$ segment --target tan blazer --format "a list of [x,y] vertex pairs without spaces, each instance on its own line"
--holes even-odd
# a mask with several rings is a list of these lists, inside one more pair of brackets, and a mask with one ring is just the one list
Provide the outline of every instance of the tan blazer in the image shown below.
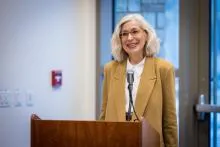
[[[175,82],[174,69],[172,65],[166,61],[158,58],[150,57],[146,58],[144,67],[137,93],[135,104],[135,108],[136,112],[139,117],[143,116],[149,123],[160,135],[161,147],[178,147],[177,132],[177,121],[176,117],[175,96]],[[125,96],[126,64],[126,60],[120,63],[115,61],[111,61],[110,63],[106,64],[104,70],[103,93],[103,101],[100,119],[108,121],[125,121],[125,111],[126,113],[125,104]],[[134,114],[131,119],[135,119]]]

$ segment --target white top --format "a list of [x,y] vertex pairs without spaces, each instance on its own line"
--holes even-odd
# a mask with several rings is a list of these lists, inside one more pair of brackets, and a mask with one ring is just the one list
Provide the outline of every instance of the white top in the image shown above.
[[[129,61],[129,59],[127,59],[127,66],[126,71],[132,70],[133,72],[134,70],[134,80],[132,93],[133,103],[135,105],[136,96],[140,80],[141,76],[141,75],[143,71],[145,61],[145,57],[142,61],[135,65],[132,65]],[[126,79],[125,88],[126,104],[126,112],[128,111],[129,103],[129,93],[128,86],[127,77]],[[131,105],[132,110],[131,108],[132,113],[133,111],[133,109]]]

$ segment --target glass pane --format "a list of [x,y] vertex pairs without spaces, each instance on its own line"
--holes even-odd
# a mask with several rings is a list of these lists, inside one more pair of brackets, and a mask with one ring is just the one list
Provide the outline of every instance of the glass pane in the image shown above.
[[147,21],[151,24],[153,28],[156,28],[156,13],[144,12],[143,15]]
[[[218,0],[212,0],[211,3],[211,35],[210,33],[211,41],[211,49],[210,60],[211,58],[210,73],[210,98],[211,104],[215,104],[220,105],[220,59],[220,41],[219,43],[220,37],[220,1]],[[210,146],[213,147],[219,147],[220,145],[220,114],[218,113],[212,113],[211,115],[210,122],[211,126],[210,127]]]
[[[165,14],[165,18],[164,23],[166,23],[165,30],[166,31],[165,36],[164,47],[166,51],[166,53],[165,58],[172,62],[177,70],[178,68],[179,70],[179,0],[171,0],[167,1],[165,8],[166,9]],[[162,19],[164,19],[163,17]]]
[[[176,85],[175,86],[176,90],[175,88],[176,94],[176,110],[178,115],[179,113],[179,82],[180,78],[178,77],[176,77],[175,79],[175,83]],[[179,117],[177,117],[177,122],[179,125]]]
[[140,0],[128,0],[128,10],[132,12],[132,11],[136,11],[134,12],[139,11],[140,11]]
[[158,28],[165,28],[166,20],[166,18],[165,13],[158,13],[157,22],[158,22],[157,25]]
[[[164,45],[162,44],[166,41],[165,38],[166,33],[165,29],[157,29],[156,32],[157,30],[157,34],[161,41],[161,45]],[[165,51],[167,49],[162,49]],[[160,50],[161,50],[161,49],[160,48]]]
[[126,13],[120,12],[121,13],[117,13],[116,17],[115,15],[114,26],[118,23],[116,22],[120,22],[119,21],[122,17],[126,15]]
[[118,12],[123,12],[127,11],[127,0],[115,0],[115,11]]
[[158,0],[141,0],[145,3],[158,3]]

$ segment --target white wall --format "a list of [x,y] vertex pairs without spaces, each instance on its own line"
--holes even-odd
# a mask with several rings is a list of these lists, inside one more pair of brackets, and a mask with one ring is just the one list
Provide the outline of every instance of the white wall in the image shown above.
[[[96,86],[95,82],[96,66],[96,4],[95,0],[0,0],[0,92],[8,91],[7,99],[10,105],[6,107],[0,107],[0,147],[30,147],[30,116],[32,112],[36,113],[43,119],[72,119],[95,120],[95,95]],[[50,72],[54,69],[61,69],[63,73],[63,86],[59,89],[51,89]],[[29,106],[25,94],[27,94],[33,98],[29,102],[34,105]],[[16,95],[21,105],[15,105]]]

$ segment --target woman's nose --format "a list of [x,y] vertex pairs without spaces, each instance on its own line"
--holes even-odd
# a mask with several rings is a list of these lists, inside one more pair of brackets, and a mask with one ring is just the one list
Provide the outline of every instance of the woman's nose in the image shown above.
[[128,33],[128,38],[126,39],[131,40],[133,39],[133,35],[132,37],[131,33]]

